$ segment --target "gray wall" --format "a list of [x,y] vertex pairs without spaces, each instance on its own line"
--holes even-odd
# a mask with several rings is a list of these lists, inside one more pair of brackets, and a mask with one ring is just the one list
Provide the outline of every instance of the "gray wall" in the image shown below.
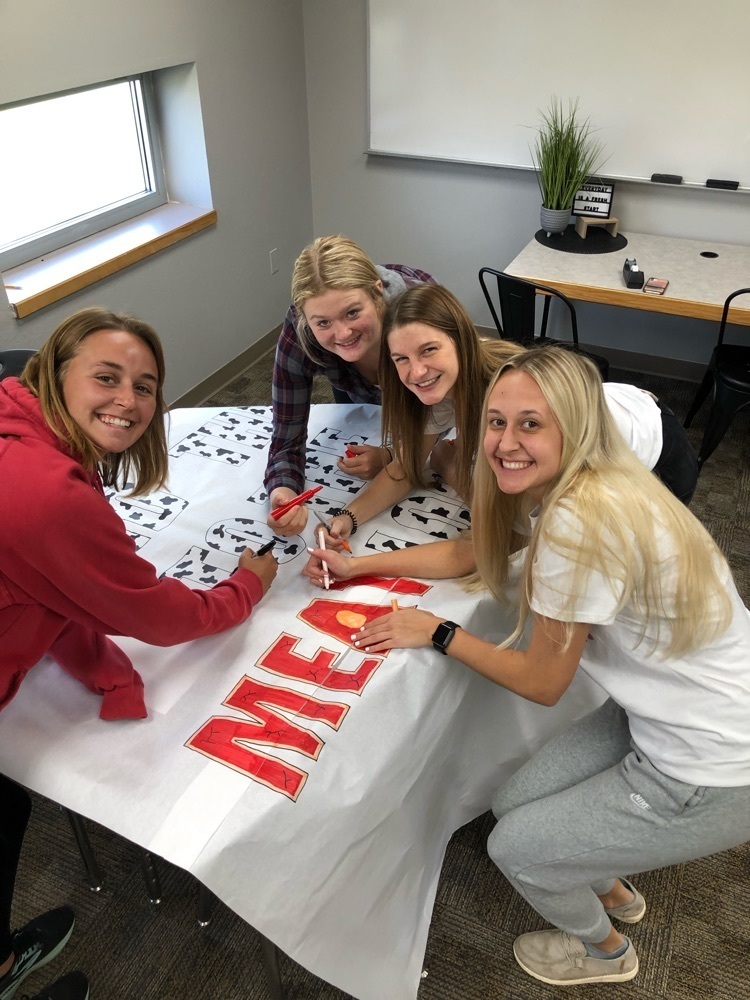
[[[219,225],[19,322],[0,308],[0,345],[37,347],[63,318],[82,306],[99,304],[130,311],[156,325],[166,344],[169,371],[166,397],[174,399],[257,341],[280,321],[288,302],[290,272],[297,253],[316,234],[345,231],[379,261],[399,261],[427,268],[456,292],[480,325],[490,324],[475,274],[481,265],[506,266],[538,227],[539,194],[531,172],[434,163],[426,161],[367,157],[366,0],[130,0],[125,4],[104,0],[1,0],[0,103],[107,79],[132,72],[196,62],[211,188]],[[619,183],[615,208],[624,230],[746,243],[750,225],[750,197],[741,194],[675,190]],[[712,324],[583,303],[579,310],[583,341],[695,361],[706,361],[715,334]],[[279,247],[279,272],[271,277],[267,251]],[[91,150],[81,155],[100,155],[104,164],[110,152]],[[191,178],[183,175],[179,184],[189,191]]]
[[[367,45],[365,0],[316,0],[304,4],[305,39],[314,221],[315,234],[342,231],[360,243],[378,261],[400,261],[430,270],[462,299],[478,324],[491,324],[476,276],[480,266],[505,267],[538,230],[539,194],[532,172],[363,155],[367,147]],[[673,189],[618,181],[615,196],[615,212],[624,231],[747,244],[750,227],[750,196],[740,193]],[[582,304],[578,309],[582,341],[692,361],[706,362],[716,337],[714,324],[623,309]],[[738,121],[745,121],[744,95],[736,95]],[[696,142],[700,142],[700,122],[696,122]]]
[[[167,399],[174,399],[246,349],[280,322],[288,305],[290,269],[298,252],[312,237],[312,224],[302,9],[302,0],[134,0],[125,3],[101,0],[2,0],[0,7],[0,104],[151,69],[196,62],[211,189],[218,225],[20,321],[0,309],[0,344],[7,347],[39,346],[59,322],[76,309],[96,304],[135,313],[154,325],[164,340],[168,364]],[[80,155],[101,157],[103,166],[113,151],[96,149],[94,144]],[[279,272],[271,277],[268,252],[278,247]],[[184,191],[190,189],[189,178],[177,178]],[[175,127],[179,129],[180,109],[175,108]]]

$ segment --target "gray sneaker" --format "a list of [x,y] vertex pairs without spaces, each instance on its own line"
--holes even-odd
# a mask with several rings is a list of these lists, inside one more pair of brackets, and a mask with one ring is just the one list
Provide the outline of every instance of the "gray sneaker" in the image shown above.
[[634,897],[630,902],[619,906],[604,909],[608,916],[622,922],[633,924],[637,923],[644,917],[646,910],[646,903],[644,898],[632,884],[624,878],[619,878],[623,885],[633,893]]
[[517,938],[514,943],[514,955],[521,968],[534,978],[551,985],[571,985],[602,982],[623,982],[634,978],[638,971],[638,959],[632,942],[628,941],[628,948],[622,956],[614,959],[597,959],[587,955],[585,945],[579,938],[561,930],[554,929],[527,933]]

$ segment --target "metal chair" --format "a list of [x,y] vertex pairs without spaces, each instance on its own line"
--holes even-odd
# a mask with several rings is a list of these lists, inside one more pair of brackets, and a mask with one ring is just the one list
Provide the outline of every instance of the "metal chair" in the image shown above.
[[[597,365],[603,380],[607,380],[609,373],[609,364],[606,358],[581,350],[579,346],[576,312],[572,303],[565,295],[554,288],[537,284],[491,268],[484,267],[479,270],[479,281],[499,335],[504,338],[526,345],[548,343],[555,343],[567,346],[591,359]],[[550,308],[553,297],[561,301],[567,308],[570,321],[571,343],[550,340],[546,335]],[[543,295],[544,302],[539,336],[535,336],[536,312],[536,301],[539,294]],[[487,283],[490,277],[495,279],[497,291],[495,300]]]
[[0,350],[0,381],[8,377],[21,375],[27,361],[37,352],[32,349],[10,349],[6,350]]
[[713,398],[698,456],[699,469],[712,454],[728,429],[736,413],[750,403],[750,346],[724,344],[724,336],[731,302],[738,296],[750,293],[750,286],[733,291],[725,300],[717,340],[704,376],[690,407],[684,422],[684,427],[689,427],[694,417],[713,388]]

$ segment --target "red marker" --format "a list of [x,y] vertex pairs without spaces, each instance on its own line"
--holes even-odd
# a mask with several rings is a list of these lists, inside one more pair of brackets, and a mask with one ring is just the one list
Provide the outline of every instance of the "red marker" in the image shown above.
[[355,452],[354,452],[347,446],[345,453],[345,457],[350,459],[358,456]]
[[290,501],[271,511],[271,515],[274,520],[278,520],[283,514],[297,506],[303,504],[323,488],[320,485],[307,490],[297,496]]

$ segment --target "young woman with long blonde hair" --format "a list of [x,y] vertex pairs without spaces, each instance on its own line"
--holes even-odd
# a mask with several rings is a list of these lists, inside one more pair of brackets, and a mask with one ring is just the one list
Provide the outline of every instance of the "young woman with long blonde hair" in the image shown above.
[[[519,354],[502,368],[488,390],[483,410],[484,458],[477,463],[472,520],[478,580],[502,601],[510,584],[517,582],[520,605],[517,631],[498,648],[441,617],[413,608],[389,614],[361,631],[355,645],[370,652],[434,645],[489,679],[532,701],[552,706],[564,693],[580,665],[610,696],[603,706],[542,749],[497,792],[493,808],[498,822],[489,842],[490,856],[522,896],[557,929],[522,934],[513,945],[517,962],[533,977],[553,985],[626,981],[638,974],[636,948],[611,922],[637,923],[645,915],[646,901],[622,872],[632,874],[702,857],[747,841],[750,830],[750,620],[721,552],[702,525],[636,458],[618,432],[606,404],[598,372],[588,359],[554,346]],[[364,560],[356,572],[385,572],[388,567]],[[345,560],[333,554],[334,574]]]

